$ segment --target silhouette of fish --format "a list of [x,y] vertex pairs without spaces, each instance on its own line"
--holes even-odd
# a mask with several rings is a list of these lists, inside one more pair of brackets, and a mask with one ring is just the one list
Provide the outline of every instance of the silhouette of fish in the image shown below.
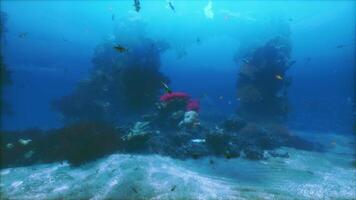
[[139,12],[141,8],[140,3],[140,1],[138,0],[134,0],[134,5],[136,13],[137,12]]
[[175,8],[172,2],[173,1],[169,1],[169,6],[173,12],[175,12]]
[[163,86],[166,93],[172,93],[172,91],[168,86],[168,85],[163,82],[160,83],[163,85]]
[[201,39],[198,37],[197,36],[196,42],[197,44],[201,44]]
[[127,52],[128,50],[128,49],[120,45],[117,45],[113,47],[114,49],[121,53]]
[[340,44],[335,47],[339,49],[346,47],[347,45]]
[[25,38],[28,34],[28,32],[25,32],[21,33],[18,35],[20,39],[21,38]]
[[171,189],[172,193],[176,188],[178,186],[174,185],[173,186]]
[[279,80],[283,80],[283,77],[280,75],[276,75],[275,78]]

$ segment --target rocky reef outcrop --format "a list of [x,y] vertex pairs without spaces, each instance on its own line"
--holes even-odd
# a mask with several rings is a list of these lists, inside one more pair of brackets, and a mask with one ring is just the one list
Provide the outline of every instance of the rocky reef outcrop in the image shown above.
[[115,30],[112,36],[97,47],[94,53],[92,61],[93,67],[87,79],[81,80],[73,91],[69,94],[53,102],[53,108],[61,114],[65,122],[72,122],[84,120],[95,120],[116,121],[121,115],[126,117],[143,113],[153,108],[156,101],[162,88],[161,82],[169,82],[168,78],[160,71],[160,55],[169,47],[164,41],[158,41],[145,36],[144,25],[141,21],[134,22],[122,20],[122,22]]
[[258,47],[250,50],[245,53],[245,56],[237,60],[240,66],[237,83],[237,94],[240,104],[237,111],[240,116],[247,120],[260,121],[282,121],[286,119],[288,112],[288,101],[287,96],[288,92],[288,88],[291,83],[291,78],[286,73],[290,66],[295,62],[290,59],[291,51],[291,45],[288,37],[278,36]]
[[28,165],[39,163],[45,163],[66,160],[73,165],[78,165],[101,157],[119,150],[123,148],[121,130],[108,123],[102,122],[78,122],[61,128],[45,131],[37,129],[32,129],[24,131],[14,132],[2,132],[1,149],[1,167],[10,167]]

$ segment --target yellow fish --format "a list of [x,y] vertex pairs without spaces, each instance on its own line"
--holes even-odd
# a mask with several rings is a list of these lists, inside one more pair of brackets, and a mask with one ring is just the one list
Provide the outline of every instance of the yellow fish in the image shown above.
[[275,78],[279,80],[283,80],[283,77],[279,75],[276,75]]

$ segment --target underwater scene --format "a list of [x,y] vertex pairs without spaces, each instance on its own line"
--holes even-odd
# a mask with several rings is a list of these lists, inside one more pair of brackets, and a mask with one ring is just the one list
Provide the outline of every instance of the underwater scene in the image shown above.
[[356,200],[356,152],[355,69],[356,1],[272,1],[194,0],[38,1],[2,0],[0,4],[1,18],[0,90],[1,94],[0,163],[0,199],[7,200],[242,200]]

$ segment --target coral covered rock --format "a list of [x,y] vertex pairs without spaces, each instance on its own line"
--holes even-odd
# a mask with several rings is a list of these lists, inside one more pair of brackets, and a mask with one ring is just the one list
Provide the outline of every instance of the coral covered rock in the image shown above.
[[183,92],[173,92],[171,93],[166,93],[160,97],[160,101],[167,103],[170,101],[174,100],[178,100],[187,101],[190,99],[190,96],[187,94]]
[[194,111],[198,112],[200,109],[200,105],[198,100],[190,100],[187,105],[187,107],[186,107],[188,111]]
[[270,40],[265,44],[247,53],[241,60],[239,75],[237,83],[237,94],[240,104],[238,111],[239,115],[248,120],[259,121],[280,121],[286,118],[288,110],[287,89],[291,82],[291,78],[286,75],[286,73],[289,68],[291,62],[290,59],[291,45],[288,38],[279,36]]
[[127,135],[123,137],[124,140],[129,141],[139,137],[147,137],[150,131],[149,130],[149,122],[136,122],[134,126]]
[[[64,119],[70,122],[84,120],[97,120],[114,121],[119,117],[125,115],[125,117],[141,114],[153,108],[160,92],[161,92],[161,82],[169,82],[168,78],[160,72],[160,55],[167,48],[162,41],[156,41],[145,36],[144,25],[139,21],[131,22],[123,20],[121,26],[125,27],[117,27],[112,38],[98,45],[94,53],[92,61],[94,66],[88,78],[80,82],[73,91],[73,92],[53,102],[53,108],[61,113]],[[113,46],[120,44],[131,50],[123,52],[118,52]]]
[[199,116],[197,112],[195,111],[187,111],[186,113],[185,111],[184,118],[179,124],[180,127],[193,127],[191,128],[198,127],[200,125],[199,118]]

